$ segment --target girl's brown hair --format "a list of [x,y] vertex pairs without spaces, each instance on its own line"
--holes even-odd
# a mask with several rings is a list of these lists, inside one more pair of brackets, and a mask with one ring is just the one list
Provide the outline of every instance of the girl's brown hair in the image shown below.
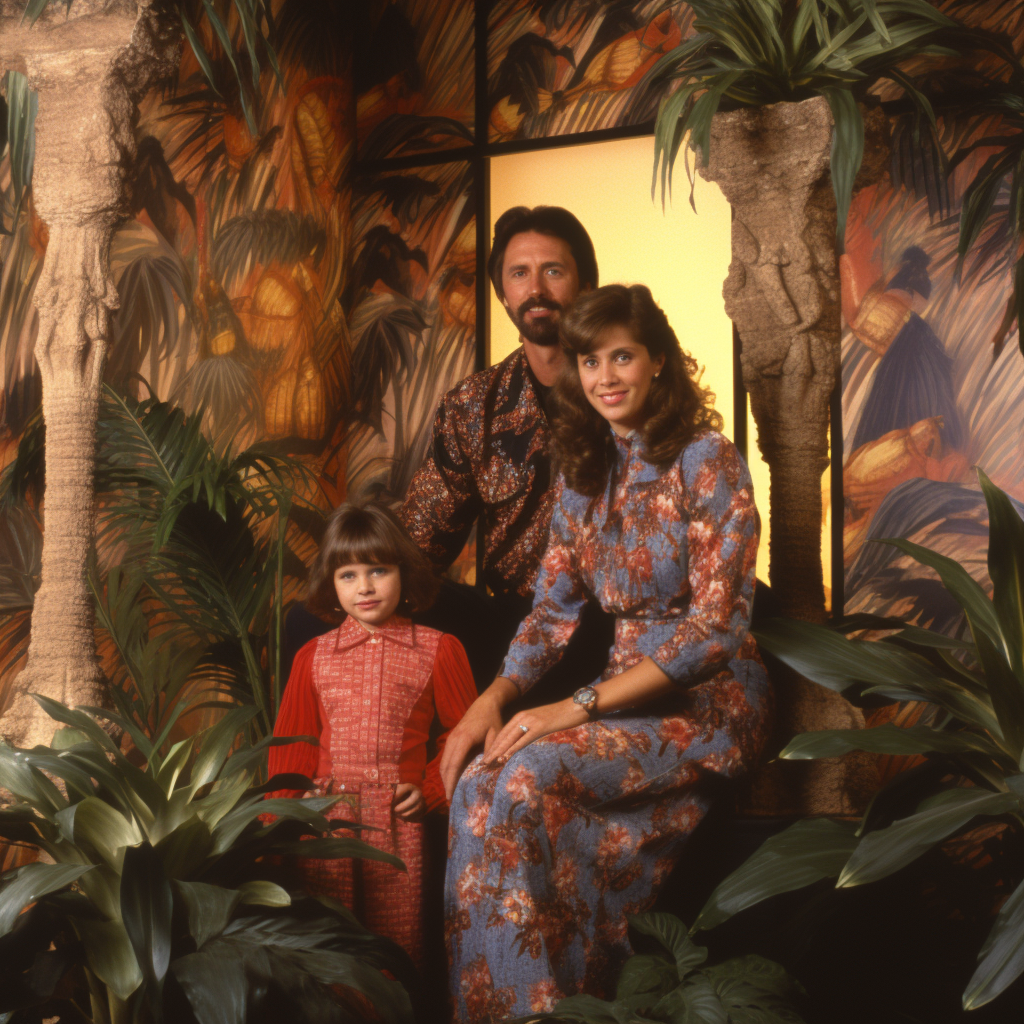
[[721,430],[722,418],[713,407],[714,393],[698,384],[699,364],[682,349],[665,315],[646,286],[612,284],[581,294],[560,322],[560,340],[568,358],[566,367],[555,386],[556,413],[552,429],[556,464],[573,490],[592,497],[603,492],[616,452],[609,424],[588,401],[581,384],[576,356],[589,354],[598,347],[604,330],[617,326],[626,328],[634,340],[645,347],[653,360],[664,355],[664,365],[650,387],[644,407],[646,418],[639,431],[644,443],[645,459],[661,467],[670,464],[695,435],[705,429]]
[[334,584],[334,573],[340,566],[357,563],[399,565],[401,581],[401,598],[398,609],[406,614],[425,610],[433,603],[438,584],[428,560],[410,538],[396,516],[385,506],[376,502],[361,504],[343,503],[329,516],[317,557],[310,572],[306,606],[315,613],[336,620],[339,616],[337,595]]

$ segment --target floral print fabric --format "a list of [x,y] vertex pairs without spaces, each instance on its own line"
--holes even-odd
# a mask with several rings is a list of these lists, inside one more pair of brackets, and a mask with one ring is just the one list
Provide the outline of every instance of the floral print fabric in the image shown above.
[[457,1020],[479,1024],[550,1009],[559,998],[580,992],[611,996],[621,962],[629,954],[625,917],[648,909],[709,803],[708,775],[735,776],[755,759],[770,729],[771,697],[767,678],[748,630],[758,530],[749,475],[735,447],[718,433],[706,432],[694,439],[667,470],[645,462],[640,440],[616,438],[618,460],[605,493],[594,500],[572,491],[559,480],[549,546],[538,577],[534,605],[511,647],[503,672],[524,691],[555,662],[577,623],[588,590],[618,618],[606,678],[650,657],[680,684],[678,692],[641,708],[612,715],[541,738],[495,767],[473,761],[460,780],[452,802],[446,897],[446,931]]
[[479,516],[479,541],[483,548],[483,579],[494,592],[530,595],[546,544],[553,503],[549,457],[550,429],[521,346],[498,365],[470,376],[443,397],[436,415],[431,446],[409,489],[399,515],[412,538],[442,573],[450,566],[464,546],[472,526]]

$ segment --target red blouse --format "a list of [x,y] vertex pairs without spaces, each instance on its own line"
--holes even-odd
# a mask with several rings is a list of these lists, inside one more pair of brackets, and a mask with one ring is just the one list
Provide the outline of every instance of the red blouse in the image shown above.
[[[269,775],[295,772],[314,779],[338,774],[331,749],[332,729],[313,664],[318,647],[333,639],[331,658],[345,658],[345,677],[350,686],[365,688],[359,703],[367,708],[362,722],[351,722],[352,733],[360,730],[372,714],[380,715],[382,709],[369,707],[386,695],[390,663],[392,672],[405,670],[417,644],[417,634],[433,633],[396,615],[372,635],[351,618],[330,635],[310,641],[296,655],[274,729],[277,736],[313,735],[319,737],[319,745],[297,743],[269,748]],[[413,783],[422,789],[429,811],[447,807],[438,767],[448,734],[476,697],[476,689],[464,649],[455,637],[445,634],[437,638],[436,650],[429,678],[404,725],[397,781]],[[441,727],[434,758],[428,763],[428,742],[435,715]],[[360,752],[372,764],[376,751]],[[276,795],[302,795],[289,790]]]

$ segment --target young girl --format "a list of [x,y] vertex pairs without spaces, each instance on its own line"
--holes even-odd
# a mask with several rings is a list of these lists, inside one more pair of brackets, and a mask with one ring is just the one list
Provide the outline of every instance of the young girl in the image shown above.
[[[428,563],[389,510],[372,502],[361,507],[345,503],[331,515],[310,577],[308,606],[319,614],[347,616],[338,628],[305,644],[295,658],[275,727],[276,736],[312,735],[319,737],[319,746],[300,743],[270,748],[269,773],[297,772],[315,780],[315,794],[345,796],[327,815],[382,828],[360,834],[364,840],[403,859],[407,873],[385,863],[371,860],[301,860],[301,869],[309,890],[336,898],[351,908],[368,928],[401,944],[419,966],[422,962],[424,814],[448,807],[437,768],[447,735],[475,698],[476,690],[464,650],[456,638],[413,623],[406,616],[430,605],[436,586]],[[435,719],[440,727],[434,758],[428,762],[428,742]]]

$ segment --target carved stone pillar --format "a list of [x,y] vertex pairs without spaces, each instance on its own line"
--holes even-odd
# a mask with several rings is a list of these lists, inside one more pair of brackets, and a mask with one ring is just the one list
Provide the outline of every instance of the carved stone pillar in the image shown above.
[[[723,291],[726,311],[737,327],[742,347],[742,375],[758,430],[758,445],[770,471],[770,583],[781,614],[819,622],[825,617],[820,541],[822,517],[821,476],[828,464],[829,404],[840,366],[840,299],[836,255],[836,210],[829,173],[832,119],[825,99],[817,98],[798,103],[783,103],[719,114],[713,119],[708,167],[700,167],[700,174],[718,185],[733,208],[732,259]],[[864,786],[873,782],[862,761],[770,765],[753,784],[753,804],[764,813],[850,813],[862,802]],[[780,741],[799,731],[863,726],[863,715],[840,696],[790,674],[779,680]]]
[[93,605],[87,582],[87,568],[94,535],[94,476],[97,414],[112,311],[117,308],[117,294],[109,275],[109,245],[115,228],[126,209],[125,171],[134,153],[133,116],[135,97],[146,77],[166,67],[156,45],[159,32],[148,18],[147,5],[119,4],[114,9],[96,0],[78,0],[70,18],[50,16],[31,28],[14,22],[0,28],[0,60],[25,74],[39,96],[32,191],[36,212],[49,228],[49,242],[34,297],[40,320],[35,351],[41,374],[46,441],[42,579],[33,610],[28,661],[17,681],[18,695],[0,725],[0,732],[8,741],[25,746],[49,742],[56,724],[26,695],[36,691],[71,705],[107,703],[95,650]]

